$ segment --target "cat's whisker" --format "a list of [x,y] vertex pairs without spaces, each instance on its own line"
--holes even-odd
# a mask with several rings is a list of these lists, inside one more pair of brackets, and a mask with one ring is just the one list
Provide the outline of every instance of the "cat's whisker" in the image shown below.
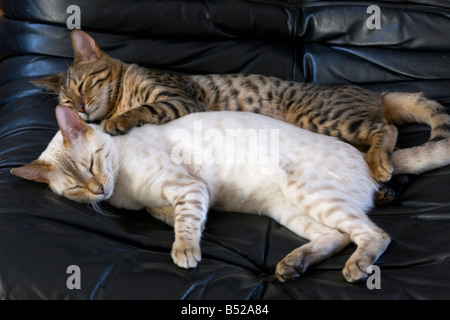
[[110,162],[111,167],[109,173],[106,177],[105,181],[105,185],[108,185],[110,181],[110,179],[116,179],[116,178],[118,175],[120,169],[124,162],[123,157],[121,154],[120,156],[115,159],[116,160],[111,163]]
[[46,91],[42,92],[43,95],[48,96],[57,96],[58,94],[58,93],[50,91]]
[[96,212],[104,216],[110,216],[108,217],[115,216],[117,215],[115,214],[105,210],[100,207],[100,203],[98,202],[92,202],[94,203],[90,203],[90,205],[93,209]]

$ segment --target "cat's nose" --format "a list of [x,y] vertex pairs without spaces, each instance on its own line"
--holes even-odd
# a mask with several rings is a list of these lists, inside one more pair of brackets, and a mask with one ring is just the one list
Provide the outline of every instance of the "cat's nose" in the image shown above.
[[85,113],[85,105],[82,101],[81,103],[79,103],[76,107],[77,112],[80,112]]
[[94,193],[99,195],[101,194],[104,194],[104,188],[102,184],[100,184],[96,192]]

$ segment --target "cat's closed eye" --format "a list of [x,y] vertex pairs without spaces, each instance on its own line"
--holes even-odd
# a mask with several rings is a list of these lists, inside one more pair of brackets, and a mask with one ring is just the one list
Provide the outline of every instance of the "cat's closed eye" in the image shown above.
[[90,164],[89,170],[92,175],[94,175],[93,169],[94,165],[94,158],[92,158]]
[[66,189],[62,191],[62,195],[66,196],[70,198],[70,197],[74,197],[79,196],[83,189],[84,189],[83,187],[79,185],[74,185],[76,186],[69,187]]

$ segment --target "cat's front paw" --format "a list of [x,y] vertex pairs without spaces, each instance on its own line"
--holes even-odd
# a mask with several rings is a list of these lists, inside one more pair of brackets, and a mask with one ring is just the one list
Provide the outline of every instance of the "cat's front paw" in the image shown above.
[[134,127],[138,126],[139,122],[138,120],[133,117],[122,117],[121,116],[111,119],[103,120],[100,125],[101,129],[105,132],[112,135],[121,135],[125,134],[131,129]]
[[195,246],[190,244],[184,243],[181,241],[175,241],[173,245],[171,255],[173,260],[176,265],[184,269],[195,268],[201,260],[201,251],[199,246]]

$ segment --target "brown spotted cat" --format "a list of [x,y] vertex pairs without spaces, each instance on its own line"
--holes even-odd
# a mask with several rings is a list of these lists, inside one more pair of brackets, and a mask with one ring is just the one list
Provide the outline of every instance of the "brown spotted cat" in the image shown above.
[[[422,93],[377,93],[354,86],[325,86],[281,80],[277,78],[252,74],[208,75],[177,75],[155,71],[133,64],[126,64],[105,54],[88,34],[80,30],[74,30],[71,35],[74,52],[74,61],[68,71],[33,82],[59,93],[59,103],[73,107],[83,119],[90,121],[101,121],[101,129],[113,135],[124,134],[134,127],[146,123],[165,123],[193,112],[226,110],[254,112],[288,122],[311,131],[340,138],[367,153],[365,158],[376,181],[382,183],[390,180],[393,169],[390,157],[397,140],[397,125],[409,122],[427,123],[431,128],[430,140],[425,147],[433,149],[433,142],[450,137],[450,117],[439,103],[425,98]],[[413,153],[405,161],[414,161]],[[430,168],[425,166],[422,172]]]

